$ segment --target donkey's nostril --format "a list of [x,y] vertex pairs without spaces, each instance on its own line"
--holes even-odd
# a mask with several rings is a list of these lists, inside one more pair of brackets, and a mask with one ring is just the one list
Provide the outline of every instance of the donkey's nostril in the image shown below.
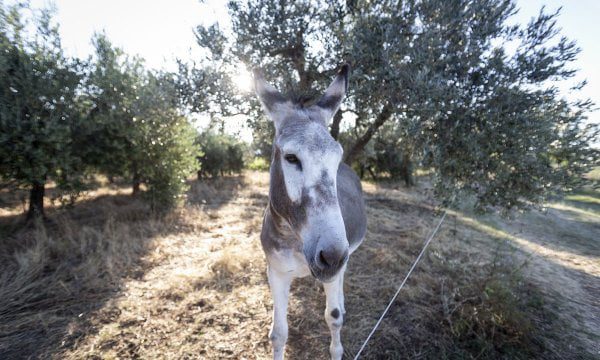
[[329,267],[330,265],[330,264],[327,259],[323,251],[320,251],[319,254],[319,259],[321,264],[325,267]]
[[316,260],[318,267],[324,270],[333,270],[339,268],[344,262],[346,258],[348,253],[348,249],[342,249],[333,248],[329,249],[324,249],[319,251],[318,256]]

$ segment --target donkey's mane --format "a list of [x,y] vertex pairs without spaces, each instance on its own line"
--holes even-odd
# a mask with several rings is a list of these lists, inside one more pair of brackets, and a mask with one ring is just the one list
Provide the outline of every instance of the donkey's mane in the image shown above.
[[305,108],[309,107],[317,102],[320,98],[320,94],[315,90],[307,90],[303,91],[295,90],[288,91],[284,96],[291,101],[294,105],[300,108]]

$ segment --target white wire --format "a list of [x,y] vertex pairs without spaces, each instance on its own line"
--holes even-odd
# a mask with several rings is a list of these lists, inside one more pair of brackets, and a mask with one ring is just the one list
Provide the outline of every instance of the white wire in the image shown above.
[[448,211],[444,211],[444,213],[441,218],[438,224],[429,237],[425,243],[423,248],[410,269],[394,295],[388,304],[381,316],[355,356],[353,360],[357,360],[369,341],[372,336],[380,324],[397,297],[402,288],[405,284],[421,258],[429,244],[439,229],[445,218]]

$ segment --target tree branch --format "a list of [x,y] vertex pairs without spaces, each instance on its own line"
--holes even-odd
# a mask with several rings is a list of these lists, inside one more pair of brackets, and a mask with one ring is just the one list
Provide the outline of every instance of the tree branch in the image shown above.
[[356,141],[347,154],[345,160],[344,160],[347,164],[351,164],[354,159],[361,153],[366,145],[371,139],[376,132],[387,120],[391,118],[392,112],[391,106],[389,104],[384,106],[382,110],[377,117],[374,122],[370,125],[365,133]]

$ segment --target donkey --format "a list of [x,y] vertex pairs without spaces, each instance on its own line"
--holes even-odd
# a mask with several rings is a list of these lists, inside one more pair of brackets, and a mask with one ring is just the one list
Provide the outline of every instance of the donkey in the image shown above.
[[323,284],[326,296],[325,319],[331,333],[330,354],[332,359],[341,359],[343,352],[340,335],[345,310],[344,306],[343,279],[349,255],[353,253],[363,240],[366,232],[366,216],[360,180],[350,167],[341,162],[343,151],[341,145],[332,138],[327,129],[328,124],[340,106],[348,87],[349,65],[344,65],[324,94],[314,105],[306,106],[288,99],[266,82],[259,71],[254,71],[254,87],[264,110],[274,123],[276,132],[274,140],[270,172],[269,203],[264,215],[260,241],[268,263],[267,272],[268,280],[274,304],[272,324],[269,335],[273,348],[273,359],[283,359],[288,333],[287,310],[290,287],[292,279],[310,274]]

